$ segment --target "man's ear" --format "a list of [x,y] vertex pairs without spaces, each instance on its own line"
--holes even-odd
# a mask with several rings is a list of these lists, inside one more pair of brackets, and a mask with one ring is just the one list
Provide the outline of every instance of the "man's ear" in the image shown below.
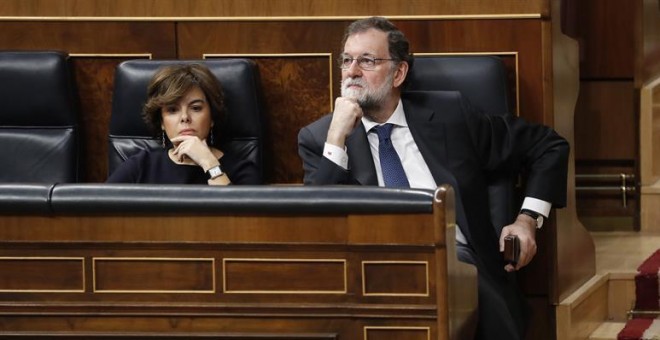
[[400,62],[399,62],[396,68],[393,80],[393,86],[396,87],[400,87],[406,78],[409,69],[409,65],[406,61],[402,61]]

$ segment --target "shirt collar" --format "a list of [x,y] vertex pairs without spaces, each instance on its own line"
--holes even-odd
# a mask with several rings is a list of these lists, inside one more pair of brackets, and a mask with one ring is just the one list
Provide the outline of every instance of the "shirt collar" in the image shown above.
[[[390,117],[385,123],[390,123],[396,126],[400,126],[407,127],[407,122],[403,108],[401,99],[399,99],[397,106],[393,113]],[[369,132],[373,127],[381,124],[373,121],[364,115],[361,120],[365,128],[365,131]]]

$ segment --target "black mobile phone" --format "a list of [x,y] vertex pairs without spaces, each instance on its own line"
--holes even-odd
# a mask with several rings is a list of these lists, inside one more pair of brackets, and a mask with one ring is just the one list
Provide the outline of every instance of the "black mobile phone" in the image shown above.
[[514,266],[518,263],[520,252],[520,246],[518,237],[514,235],[509,235],[504,238],[504,258],[506,262]]

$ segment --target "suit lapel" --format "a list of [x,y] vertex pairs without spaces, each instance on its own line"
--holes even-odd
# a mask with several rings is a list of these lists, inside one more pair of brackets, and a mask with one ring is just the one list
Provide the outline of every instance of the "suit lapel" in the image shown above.
[[360,123],[347,138],[346,141],[347,152],[349,161],[349,169],[354,178],[362,185],[378,186],[378,182],[375,168],[364,126]]
[[406,117],[411,133],[420,152],[430,170],[435,181],[438,184],[455,182],[454,177],[450,174],[445,166],[447,163],[447,158],[445,134],[445,126],[440,119],[436,118],[437,113],[428,108],[417,106],[412,102],[404,99],[403,104]]
[[456,179],[447,167],[448,162],[446,136],[445,129],[446,127],[438,113],[425,107],[417,106],[413,102],[403,99],[404,110],[409,127],[414,140],[435,181],[437,185],[448,184],[453,187],[457,197],[456,204],[456,218],[460,229],[467,239],[471,240],[471,233],[467,224],[467,220],[460,195],[460,189]]

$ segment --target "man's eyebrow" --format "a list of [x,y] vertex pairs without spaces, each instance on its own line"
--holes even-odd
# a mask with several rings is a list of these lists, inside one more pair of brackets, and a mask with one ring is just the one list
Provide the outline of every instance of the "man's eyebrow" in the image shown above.
[[[365,52],[360,55],[358,55],[358,57],[362,56],[375,57],[375,54],[374,54],[367,52]],[[345,53],[341,53],[340,56],[353,57],[349,54],[344,52]]]

